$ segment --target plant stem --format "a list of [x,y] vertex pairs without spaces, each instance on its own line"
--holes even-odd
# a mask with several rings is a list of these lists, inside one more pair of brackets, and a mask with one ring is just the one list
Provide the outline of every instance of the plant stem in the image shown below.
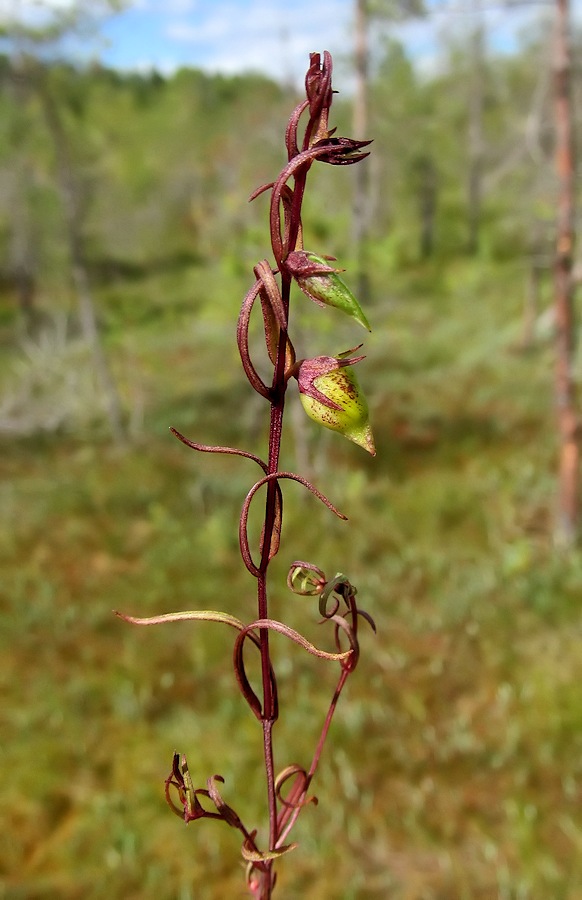
[[[272,732],[275,719],[270,673],[271,666],[268,629],[260,629],[262,683],[263,687],[263,742],[269,813],[269,849],[274,850],[278,841],[277,824],[277,805],[275,787]],[[273,376],[269,436],[268,474],[278,472],[286,391],[285,366],[288,337],[286,330],[281,329],[278,342],[276,363]],[[267,484],[262,554],[257,588],[258,614],[260,619],[268,618],[267,572],[270,560],[270,553],[276,514],[278,484],[274,479]],[[300,190],[295,192],[289,232],[290,244],[285,248],[287,252],[297,239],[301,220],[301,206],[305,182],[305,172]],[[291,279],[284,271],[281,275],[281,293],[285,314],[288,320]],[[271,895],[272,865],[264,880],[269,884],[267,897]]]
[[[276,715],[273,699],[270,673],[271,667],[268,629],[261,629],[259,634],[261,651],[261,663],[263,690],[263,742],[269,813],[269,850],[275,849],[277,838],[277,809],[274,772],[272,730]],[[268,474],[278,472],[286,387],[284,375],[287,332],[281,330],[273,382],[273,400],[271,406],[269,441]],[[259,619],[268,619],[267,571],[270,560],[270,553],[276,514],[278,483],[274,479],[267,484],[267,493],[263,534],[263,544],[257,590],[258,610]],[[289,290],[287,291],[286,311],[288,311]]]
[[305,799],[310,784],[317,769],[323,750],[324,746],[339,699],[350,672],[348,668],[343,668],[331,702],[326,717],[309,770],[305,779],[301,784],[296,797],[293,790],[288,798],[290,808],[294,806],[288,820],[279,833],[279,844],[284,843],[285,839],[292,829],[302,809],[302,803]]

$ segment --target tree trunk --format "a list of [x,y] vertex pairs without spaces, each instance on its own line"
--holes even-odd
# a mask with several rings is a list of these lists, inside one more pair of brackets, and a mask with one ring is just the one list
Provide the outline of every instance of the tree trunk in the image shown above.
[[543,273],[549,270],[552,258],[543,220],[534,220],[531,235],[526,287],[524,296],[523,317],[523,325],[521,343],[521,350],[527,351],[534,346],[536,338],[536,325],[541,304],[540,298]]
[[529,263],[523,310],[523,325],[521,343],[521,349],[525,351],[529,350],[534,346],[535,340],[535,328],[540,305],[539,301],[541,280],[543,269],[540,265],[535,256],[533,256]]
[[25,94],[20,80],[16,78],[14,72],[9,71],[10,100],[14,105],[14,117],[10,126],[10,142],[18,151],[13,167],[13,174],[8,192],[8,207],[11,211],[9,222],[8,268],[15,292],[19,315],[20,330],[27,336],[32,336],[40,322],[40,316],[36,308],[37,238],[32,211],[31,185],[35,182],[26,144],[27,121],[21,110],[25,108]]
[[[472,57],[471,61],[472,69],[469,85],[468,151],[469,157],[467,189],[468,233],[467,247],[469,253],[476,253],[479,246],[479,239],[482,193],[482,175],[484,146],[483,133],[484,73],[484,26],[480,18],[476,22],[470,41]],[[474,15],[480,17],[476,2],[472,0],[471,7]]]
[[81,218],[81,198],[71,162],[68,142],[57,106],[42,72],[34,72],[33,84],[41,102],[47,126],[54,147],[58,183],[64,215],[71,265],[71,276],[78,300],[81,331],[91,350],[95,370],[105,398],[107,414],[113,438],[117,442],[123,442],[124,430],[120,399],[102,345],[98,328],[94,302],[83,248]]
[[[352,233],[357,269],[357,295],[360,302],[365,304],[369,297],[369,280],[367,250],[369,219],[369,190],[370,186],[368,165],[364,163],[354,167],[353,224]],[[353,137],[359,140],[367,139],[368,119],[369,58],[368,35],[369,20],[366,0],[356,0],[355,9],[355,70],[356,80],[353,113]]]
[[420,232],[419,249],[421,258],[426,259],[431,256],[434,248],[434,231],[437,197],[437,174],[435,165],[431,156],[425,155],[418,159]]
[[40,317],[35,303],[36,295],[36,260],[34,232],[26,195],[31,176],[30,170],[24,159],[19,159],[15,167],[14,176],[15,201],[12,208],[9,253],[9,268],[16,295],[21,329],[26,336],[33,336],[40,321]]
[[571,99],[571,62],[569,0],[557,0],[555,58],[554,64],[555,94],[556,163],[559,186],[554,271],[555,312],[556,318],[556,353],[555,398],[560,443],[559,478],[555,539],[559,546],[570,547],[576,542],[579,516],[579,419],[576,407],[576,393],[573,372],[575,333],[573,266],[575,209],[575,157],[573,131],[573,115]]

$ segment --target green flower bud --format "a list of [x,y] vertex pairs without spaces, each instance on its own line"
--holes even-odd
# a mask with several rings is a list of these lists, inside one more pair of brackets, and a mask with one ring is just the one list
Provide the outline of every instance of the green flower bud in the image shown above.
[[328,265],[325,258],[308,251],[300,250],[291,252],[286,259],[285,264],[300,288],[307,296],[320,306],[332,306],[348,314],[369,331],[372,330],[358,302],[348,287],[337,273],[342,270],[333,268]]
[[364,357],[347,359],[345,353],[337,357],[318,357],[302,361],[299,367],[297,376],[301,402],[308,416],[323,426],[338,432],[365,449],[372,455],[376,454],[373,436],[369,421],[368,405],[358,383],[351,365]]

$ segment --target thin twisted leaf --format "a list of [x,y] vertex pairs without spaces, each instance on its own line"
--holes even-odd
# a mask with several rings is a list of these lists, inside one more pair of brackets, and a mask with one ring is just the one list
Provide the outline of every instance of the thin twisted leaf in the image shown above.
[[[293,214],[293,208],[294,192],[289,185],[285,184],[281,192],[281,199],[283,204],[284,216],[284,246],[289,247],[289,237],[291,226],[291,222]],[[300,212],[294,213],[298,217],[297,228],[297,236],[295,242],[295,249],[299,249],[303,247],[303,230]]]
[[239,316],[237,327],[237,343],[243,368],[249,381],[256,391],[270,401],[271,393],[268,387],[262,380],[252,363],[250,357],[248,335],[249,331],[250,317],[254,303],[262,288],[263,284],[262,280],[257,280],[254,285],[248,292],[243,302]]
[[[288,179],[303,167],[308,168],[318,155],[318,151],[310,148],[294,156],[282,171],[272,188],[270,209],[271,237],[273,252],[279,269],[282,265],[286,254],[290,248],[286,246],[285,235],[282,236],[281,227],[281,209],[282,197],[284,190],[291,190],[287,184]],[[323,155],[320,147],[319,155]]]
[[[340,633],[342,630],[346,635],[350,644],[351,652],[348,658],[342,662],[342,667],[353,671],[357,664],[359,657],[359,645],[355,631],[349,623],[343,616],[337,615],[333,615],[326,621],[332,621],[336,624],[335,633],[335,641],[339,652],[341,646]],[[241,638],[239,634],[237,641]]]
[[[206,445],[194,442],[186,438],[172,426],[169,430],[185,444],[193,449],[203,452],[229,454],[251,459],[257,463],[267,475],[268,465],[260,458],[254,454],[240,449],[227,447]],[[269,559],[276,555],[279,546],[282,517],[282,494],[279,486],[277,484],[275,514],[275,519],[272,536]],[[251,573],[257,575],[258,571],[250,558],[250,553],[247,561],[243,554],[245,564]],[[263,536],[261,536],[261,552],[263,544]]]
[[377,630],[375,622],[371,615],[364,610],[357,608],[357,614],[366,620],[375,634],[377,633]]
[[299,153],[299,149],[297,139],[297,131],[299,122],[302,114],[309,107],[309,101],[307,98],[297,106],[293,112],[290,118],[286,129],[285,142],[288,154],[288,159],[291,159]]
[[[293,190],[285,183],[281,189],[281,198],[283,205],[285,220],[284,236],[283,245],[287,247],[290,228],[290,222],[292,211],[292,205],[294,194]],[[259,186],[249,197],[249,202],[251,202],[263,193],[274,188],[276,182],[270,182]],[[297,226],[297,237],[295,250],[303,247],[303,231],[300,217]]]
[[[283,512],[283,499],[280,485],[276,482],[275,499],[274,519],[271,531],[268,559],[271,560],[279,551],[282,526]],[[262,557],[265,537],[265,528],[263,524],[261,535],[259,546]]]
[[297,841],[275,850],[261,852],[250,848],[247,841],[245,841],[242,846],[241,853],[243,857],[247,862],[258,863],[276,859],[293,850],[298,846]]
[[[261,646],[260,637],[253,632],[254,622],[249,626],[243,626],[233,648],[233,656],[235,676],[240,690],[258,720],[262,722],[262,706],[260,700],[254,691],[246,675],[242,653],[242,648],[245,639],[249,638],[261,653]],[[274,719],[278,718],[278,691],[275,673],[271,662],[269,659],[269,668]],[[240,652],[237,648],[241,634],[243,638],[240,647]]]
[[224,784],[224,778],[218,774],[207,778],[207,784],[208,794],[215,806],[222,819],[231,826],[243,831],[246,837],[247,833],[239,816],[232,808],[225,803],[217,787],[217,782]]
[[[246,673],[243,655],[245,639],[250,638],[259,647],[259,637],[253,633],[253,629],[267,629],[281,633],[318,658],[341,662],[342,666],[352,653],[353,648],[335,653],[322,650],[312,644],[298,632],[281,622],[270,619],[258,619],[243,628],[236,639],[233,650],[233,662],[236,678],[240,688],[251,709],[259,721],[262,721],[263,714],[261,702],[251,685]],[[277,687],[273,670],[271,677],[275,707],[277,709]]]
[[148,617],[134,617],[114,610],[115,615],[124,620],[132,624],[143,625],[151,625],[162,624],[172,622],[193,620],[212,621],[229,625],[242,632],[246,626],[239,620],[229,614],[218,611],[210,610],[198,610],[184,611],[164,614]]
[[274,180],[270,182],[266,183],[257,188],[252,192],[248,198],[248,202],[252,202],[254,200],[263,193],[264,193],[268,190],[272,189],[275,183]]
[[[269,358],[272,364],[276,366],[280,333],[280,329],[269,301],[264,291],[261,291],[260,296],[266,345]],[[288,334],[286,334],[286,347],[285,370],[287,372],[291,370],[296,361],[296,356],[294,348]]]
[[[306,770],[297,764],[289,765],[277,775],[275,782],[275,792],[280,803],[289,810],[293,810],[311,804],[318,805],[318,800],[316,796],[306,797],[305,793],[309,786],[311,780]],[[282,790],[284,786],[291,778],[296,778],[290,790],[289,795],[290,799],[283,797]]]
[[268,469],[267,464],[261,458],[254,454],[241,449],[222,446],[205,445],[191,440],[187,438],[176,429],[170,426],[171,433],[187,446],[197,451],[202,452],[234,455],[250,459],[254,461],[267,473]]
[[270,361],[274,366],[276,362],[280,330],[274,313],[265,291],[262,289],[260,293],[261,308],[263,317],[263,323],[266,347]]
[[272,309],[279,327],[286,331],[287,327],[287,314],[284,306],[279,287],[275,279],[273,271],[267,260],[263,260],[255,266],[254,271],[257,279],[261,280],[264,288],[264,293]]
[[[356,145],[361,146],[370,142],[357,142],[350,139],[336,138],[330,138],[306,149],[293,158],[281,172],[272,189],[270,212],[272,248],[279,269],[283,265],[285,256],[290,248],[286,247],[281,230],[281,205],[283,189],[288,188],[286,183],[291,176],[295,176],[302,168],[308,169],[315,160],[320,159],[330,162],[334,161],[340,165],[341,157],[346,155],[349,149]],[[367,154],[361,154],[357,157],[353,156],[343,160],[344,164],[357,162]]]
[[254,496],[260,488],[270,481],[284,479],[293,480],[301,484],[309,490],[331,511],[342,520],[347,521],[347,517],[338,510],[325,495],[318,490],[311,482],[299,475],[287,472],[278,472],[267,475],[254,484],[246,496],[241,512],[239,524],[239,543],[243,560],[248,570],[258,578],[261,570],[254,562],[250,550],[247,527],[250,505]]
[[312,142],[313,129],[316,128],[316,136],[321,136],[327,131],[329,110],[331,106],[333,94],[332,85],[332,76],[333,64],[331,55],[328,50],[323,52],[323,62],[319,53],[310,53],[310,66],[306,74],[305,83],[306,94],[309,101],[310,111],[310,119],[305,133],[303,146],[305,150]]
[[[212,610],[194,610],[171,613],[148,617],[133,617],[114,610],[115,615],[131,624],[144,625],[153,625],[171,622],[196,620],[201,621],[212,621],[229,625],[241,633],[247,638],[260,650],[260,641],[257,635],[250,631],[255,625],[245,626],[240,620],[226,613]],[[262,717],[262,707],[259,699],[253,690],[246,675],[242,661],[242,647],[239,666],[236,661],[239,657],[235,656],[235,675],[241,691],[255,715],[260,721]],[[278,706],[276,678],[272,665],[270,665],[270,673],[272,694],[276,711]]]
[[[266,628],[284,635],[296,643],[311,654],[319,658],[334,661],[341,661],[347,659],[355,648],[355,641],[350,640],[351,646],[349,650],[334,653],[318,648],[297,631],[284,623],[277,620],[269,619],[258,619],[246,627],[245,631],[252,628]],[[239,641],[243,638],[243,631],[236,640]],[[350,627],[346,621],[346,627]]]

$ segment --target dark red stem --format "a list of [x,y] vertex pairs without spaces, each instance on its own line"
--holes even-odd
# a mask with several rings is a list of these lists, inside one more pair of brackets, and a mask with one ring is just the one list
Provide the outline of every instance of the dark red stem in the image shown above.
[[[331,56],[326,52],[321,65],[319,54],[313,54],[306,81],[307,100],[298,106],[292,115],[287,129],[286,140],[289,161],[272,188],[270,219],[272,248],[281,280],[281,305],[273,309],[279,328],[272,384],[268,389],[250,362],[248,343],[248,327],[252,306],[259,293],[260,279],[247,295],[239,318],[238,341],[246,374],[255,389],[270,401],[270,422],[265,484],[266,494],[260,564],[251,560],[246,531],[247,507],[241,514],[241,550],[248,569],[257,579],[258,619],[269,619],[267,584],[267,573],[273,550],[274,529],[280,527],[281,498],[279,483],[279,463],[287,381],[285,369],[287,361],[289,306],[292,275],[286,270],[284,263],[290,251],[295,250],[301,233],[301,212],[308,171],[315,159],[324,157],[326,150],[311,145],[327,137],[327,119],[332,96],[331,85]],[[279,829],[286,821],[285,815],[278,822],[272,735],[277,715],[276,688],[270,656],[268,629],[259,628],[263,698],[262,709],[263,738],[269,813],[269,848],[271,852],[281,845]],[[318,762],[337,699],[349,672],[342,667],[342,674],[324,726],[308,778],[309,781]],[[271,897],[274,881],[272,859],[261,867],[261,900]],[[309,106],[309,119],[305,129],[302,147],[298,147],[297,128],[301,115]],[[263,287],[267,297],[274,292],[269,269],[269,283]],[[280,209],[284,206],[285,226],[282,234]],[[287,183],[292,177],[294,182],[292,192]],[[246,500],[250,503],[254,489]],[[258,278],[262,274],[255,269]]]
[[[270,677],[271,667],[268,630],[260,629],[262,683],[263,687],[263,738],[269,814],[269,850],[275,850],[278,841],[277,808],[272,732],[275,719],[271,681]],[[276,360],[271,390],[271,402],[267,475],[278,472],[285,401],[286,385],[285,370],[287,339],[287,329],[280,328]],[[258,615],[262,620],[268,618],[267,572],[270,559],[269,554],[276,515],[277,481],[273,480],[267,484],[262,555],[257,585]],[[308,166],[295,173],[295,183],[289,221],[288,243],[282,249],[281,258],[285,257],[291,248],[295,247],[301,224],[301,211]],[[291,281],[291,276],[282,269],[281,274],[281,293],[285,318],[288,324]],[[275,246],[280,240],[280,227],[275,235],[271,234],[274,253],[278,263]],[[266,878],[271,878],[272,866]]]

